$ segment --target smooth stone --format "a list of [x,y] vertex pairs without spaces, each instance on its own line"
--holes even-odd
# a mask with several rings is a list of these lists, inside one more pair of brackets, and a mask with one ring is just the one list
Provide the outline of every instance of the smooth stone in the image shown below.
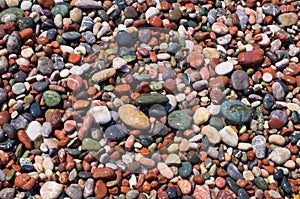
[[239,171],[236,166],[232,163],[230,163],[227,167],[227,171],[229,176],[235,180],[242,179],[244,179],[243,176]]
[[[14,188],[3,188],[0,192],[0,199],[13,199],[15,195],[15,191],[16,192]],[[2,180],[0,181],[5,181],[3,180]]]
[[285,143],[285,138],[283,136],[274,134],[275,135],[271,135],[268,139],[270,144],[274,144],[276,145],[283,146]]
[[11,120],[11,125],[17,130],[26,129],[27,125],[28,127],[28,122],[23,116],[19,115],[16,119]]
[[239,19],[239,23],[241,27],[242,25],[242,27],[248,24],[248,17],[246,13],[244,12],[246,11],[241,10],[237,10],[236,13]]
[[53,16],[55,16],[59,14],[63,17],[67,17],[68,13],[69,13],[68,6],[64,4],[57,4],[59,5],[55,5],[51,10],[51,14],[52,12]]
[[19,95],[25,93],[26,89],[24,83],[18,82],[20,83],[15,83],[12,87],[12,92],[17,95]]
[[247,73],[242,70],[238,70],[234,72],[233,72],[231,76],[232,85],[235,90],[243,90],[248,88],[250,84],[249,83],[249,78]]
[[186,178],[191,175],[192,171],[192,164],[189,162],[182,162],[181,166],[178,170],[179,174],[182,178]]
[[274,82],[274,84],[272,86],[272,91],[273,95],[276,100],[283,100],[285,97],[285,92],[283,86],[278,82]]
[[135,19],[139,17],[137,16],[139,16],[137,12],[134,8],[130,7],[125,7],[124,12],[125,17],[131,19]]
[[[0,59],[0,75],[2,75],[4,73],[8,70],[8,66],[9,66],[7,58],[5,56],[1,56]],[[0,104],[1,102],[1,96],[0,98]]]
[[166,164],[170,166],[174,165],[178,165],[182,163],[181,162],[180,158],[177,154],[173,153],[169,154],[165,161]]
[[52,73],[53,69],[53,64],[52,60],[47,57],[41,57],[38,59],[37,70],[43,75],[50,75]]
[[128,131],[126,127],[122,125],[118,124],[110,126],[105,130],[105,135],[107,139],[114,141],[118,141],[123,139],[124,138],[128,135]]
[[157,165],[157,167],[159,171],[161,174],[162,175],[166,178],[168,179],[172,179],[174,175],[172,171],[169,166],[165,163],[161,162],[160,161]]
[[246,123],[250,120],[252,114],[252,110],[243,103],[237,100],[230,100],[223,102],[221,106],[221,111],[226,120],[231,124],[236,125],[240,125]]
[[99,83],[97,82],[101,82],[106,80],[112,77],[116,74],[116,69],[114,68],[108,68],[110,69],[105,69],[98,72],[93,75],[92,78],[93,81]]
[[69,32],[63,33],[62,36],[64,39],[69,40],[76,40],[81,38],[81,34],[79,32],[71,31]]
[[216,22],[212,25],[211,29],[212,27],[212,31],[218,34],[223,35],[227,33],[228,31],[228,27],[224,24],[220,22]]
[[136,103],[145,105],[160,104],[164,104],[169,102],[169,99],[164,95],[157,93],[149,93],[151,94],[146,94],[142,95],[135,99]]
[[225,126],[224,128],[219,131],[220,134],[223,142],[228,145],[234,147],[236,147],[238,144],[238,137],[236,132],[229,126]]
[[213,127],[209,125],[206,125],[208,126],[204,126],[201,130],[201,133],[207,136],[208,139],[210,143],[215,144],[216,144],[220,143],[221,139],[222,139],[220,134],[217,129],[216,129]]
[[178,110],[171,112],[168,116],[168,123],[172,128],[180,130],[184,130],[190,128],[192,123],[192,118],[186,113],[182,111]]
[[83,198],[82,189],[80,185],[78,184],[71,184],[65,191],[68,196],[70,196],[71,199],[81,199]]
[[18,31],[15,31],[11,33],[8,38],[6,45],[8,52],[12,54],[14,53],[18,53],[21,47],[21,39]]
[[246,191],[246,190],[242,188],[238,190],[238,196],[239,198],[248,199],[249,197],[249,196]]
[[41,116],[42,114],[41,107],[39,103],[33,103],[30,107],[30,112],[33,117],[37,117],[36,118]]
[[268,185],[265,180],[261,177],[257,177],[254,182],[255,182],[255,185],[260,189],[264,190],[268,189]]
[[22,9],[16,8],[8,8],[4,10],[0,13],[0,18],[2,18],[2,16],[6,14],[11,13],[15,15],[19,18],[23,17],[24,15],[24,11],[20,10]]
[[227,61],[228,62],[223,62],[219,64],[215,67],[215,71],[217,75],[225,75],[229,73],[233,70],[233,65],[232,63]]
[[23,30],[27,28],[33,28],[35,26],[35,22],[34,22],[33,18],[29,17],[23,17],[17,20],[18,26],[20,30]]
[[93,107],[87,112],[90,113],[93,115],[94,119],[97,123],[104,124],[109,123],[107,122],[111,121],[111,115],[107,107],[105,106],[95,106]]
[[284,164],[290,157],[291,156],[291,152],[288,149],[279,147],[277,148],[276,148],[270,153],[268,158],[275,163],[275,164],[280,165]]
[[34,141],[40,134],[41,136],[41,132],[42,126],[39,122],[35,121],[31,121],[33,122],[30,122],[26,130],[26,134],[27,134],[31,141]]
[[266,148],[266,140],[264,136],[260,135],[256,135],[252,140],[253,151],[254,151],[257,158],[261,159],[265,158]]
[[264,108],[269,109],[271,109],[274,104],[274,99],[272,95],[267,93],[264,97],[263,100],[263,102]]
[[41,197],[47,199],[53,199],[58,198],[58,197],[61,193],[63,189],[63,185],[61,184],[59,184],[53,181],[48,181],[41,187],[40,191]]
[[82,148],[83,150],[94,151],[98,151],[101,147],[100,143],[95,140],[91,138],[84,138],[82,141]]
[[286,113],[287,112],[285,112],[281,110],[275,110],[270,113],[270,118],[276,118],[280,120],[285,124],[288,122],[288,117]]
[[61,101],[61,97],[59,93],[55,91],[51,90],[47,90],[49,91],[45,91],[43,94],[43,97],[47,106],[51,107],[55,107],[55,106],[59,105],[60,101]]
[[81,0],[75,0],[75,6],[79,8],[86,9],[100,9],[102,7],[102,3],[97,1],[91,0],[87,0],[83,1]]
[[128,32],[124,30],[120,30],[115,37],[116,41],[119,46],[122,46],[131,47],[131,46],[133,42],[134,41],[132,37]]
[[284,176],[282,180],[280,185],[283,190],[286,194],[292,194],[293,192],[292,187],[288,180],[288,178]]
[[261,49],[261,48],[257,48],[251,51],[242,52],[238,55],[237,59],[240,64],[246,67],[255,67],[259,65],[263,62],[264,58],[264,50]]
[[149,117],[159,118],[163,117],[167,115],[166,109],[160,104],[155,104],[151,105],[151,106],[149,110]]
[[119,108],[118,113],[119,118],[128,126],[131,128],[135,129],[144,130],[148,129],[150,126],[150,122],[148,117],[141,111],[136,107],[130,104],[127,104],[123,105]]
[[278,19],[279,23],[284,26],[290,26],[296,24],[298,20],[298,15],[296,13],[290,12],[292,13],[284,13],[279,15],[277,19]]
[[151,19],[149,18],[155,15],[158,15],[159,14],[159,10],[157,8],[153,7],[149,7],[145,13],[145,16],[146,20]]
[[201,107],[199,108],[195,111],[195,112],[193,116],[194,123],[198,125],[204,124],[205,123],[209,120],[210,116],[211,115],[209,110],[207,108]]
[[182,17],[182,12],[178,9],[173,9],[175,10],[171,10],[169,13],[169,18],[168,16],[169,20],[174,21],[179,21]]
[[273,16],[277,16],[280,12],[280,7],[277,5],[269,3],[267,3],[262,6],[263,13],[269,15]]
[[7,92],[2,88],[0,88],[0,104],[6,101],[7,97]]
[[[85,186],[84,187],[83,197],[84,196],[86,198],[92,195],[94,191],[95,182],[94,181],[91,177],[93,176],[91,176],[87,179]],[[82,172],[81,170],[79,173]],[[91,172],[90,174],[91,175]]]
[[139,191],[137,190],[131,190],[127,192],[126,195],[126,199],[137,199],[139,195]]

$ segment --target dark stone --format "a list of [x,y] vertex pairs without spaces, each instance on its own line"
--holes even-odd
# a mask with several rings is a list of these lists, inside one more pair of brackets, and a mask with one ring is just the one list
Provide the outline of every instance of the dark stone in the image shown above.
[[126,137],[128,135],[128,131],[126,127],[122,125],[117,124],[115,125],[109,126],[105,131],[105,135],[107,139],[114,141],[119,141]]
[[32,115],[32,116],[37,118],[38,117],[42,116],[42,114],[41,107],[39,103],[33,103],[30,108],[30,112]]

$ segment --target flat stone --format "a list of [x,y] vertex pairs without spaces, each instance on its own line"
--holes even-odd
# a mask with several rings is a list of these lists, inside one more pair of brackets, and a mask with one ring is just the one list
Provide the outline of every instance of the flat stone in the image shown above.
[[198,125],[204,124],[205,123],[209,120],[210,116],[211,115],[209,110],[207,108],[201,107],[197,109],[193,116],[194,123]]
[[52,60],[47,57],[41,57],[38,59],[37,70],[43,75],[50,75],[52,73],[53,69],[53,64]]
[[126,127],[122,125],[118,124],[114,125],[112,125],[108,127],[105,131],[105,135],[107,139],[114,141],[118,141],[123,139],[124,138],[128,135],[128,131]]
[[97,151],[101,148],[100,143],[95,140],[91,138],[84,138],[82,141],[82,149],[84,150],[93,151]]
[[176,154],[173,153],[169,154],[165,161],[166,164],[169,165],[177,165],[181,164],[181,162],[180,157]]
[[162,162],[159,162],[157,165],[157,167],[159,171],[164,177],[168,179],[172,179],[173,177],[173,173],[171,169],[170,169],[168,165]]
[[291,152],[288,149],[279,147],[277,148],[275,148],[270,154],[268,158],[275,163],[275,164],[280,165],[284,164],[290,157],[291,156]]
[[80,185],[76,184],[71,184],[65,191],[67,195],[71,197],[73,199],[81,199],[83,198],[82,189]]
[[283,100],[285,98],[285,94],[284,90],[282,86],[279,82],[274,82],[274,84],[272,86],[272,91],[273,95],[276,100]]
[[249,87],[250,83],[249,85],[249,78],[247,73],[242,70],[236,70],[238,71],[234,71],[231,76],[232,85],[235,90],[243,90]]
[[106,80],[112,77],[116,74],[116,69],[114,68],[108,68],[110,69],[105,69],[98,72],[93,75],[92,78],[93,81],[99,83],[97,82],[101,82]]
[[253,152],[254,150],[256,157],[260,159],[265,158],[266,143],[266,139],[262,135],[259,135],[255,136],[252,140]]
[[18,53],[20,49],[21,45],[21,39],[18,31],[13,31],[15,32],[12,32],[8,38],[7,43],[6,42],[7,49],[9,53]]
[[180,130],[183,130],[187,129],[191,127],[192,119],[188,114],[182,111],[176,110],[178,111],[173,111],[173,112],[169,114],[168,119],[168,123],[172,128]]
[[63,189],[63,185],[61,184],[59,184],[53,181],[48,181],[41,187],[40,191],[41,197],[47,199],[51,199],[58,198],[58,197],[61,193]]
[[227,171],[229,176],[234,179],[236,180],[241,179],[243,179],[243,175],[239,172],[238,168],[232,163],[230,163],[227,167]]
[[238,55],[237,59],[240,64],[246,67],[253,67],[257,66],[262,63],[262,62],[264,58],[264,51],[260,48],[255,48],[254,50],[250,51],[242,52]]
[[136,103],[145,105],[160,104],[164,104],[169,102],[169,99],[164,95],[157,93],[149,93],[151,94],[146,94],[142,95],[135,99]]
[[39,122],[35,121],[31,121],[33,122],[30,122],[26,130],[26,134],[27,134],[31,141],[34,141],[39,135],[43,135],[41,133],[42,126]]
[[238,125],[245,123],[247,123],[250,119],[252,114],[252,110],[244,104],[241,102],[237,100],[228,100],[230,101],[225,101],[221,106],[221,111],[226,120],[231,124]]
[[298,15],[296,13],[292,13],[293,12],[289,13],[284,13],[279,15],[278,18],[279,23],[284,26],[290,26],[296,24],[298,20]]
[[60,103],[61,99],[61,97],[59,93],[55,91],[51,90],[47,90],[49,91],[45,91],[43,94],[43,97],[47,106],[51,107],[55,107],[56,106]]
[[218,144],[221,140],[221,136],[217,129],[216,129],[213,127],[209,125],[206,126],[205,126],[201,129],[201,133],[207,136],[207,137],[210,143],[211,142],[213,144]]
[[233,70],[233,64],[231,62],[227,61],[228,62],[223,62],[219,64],[215,67],[215,71],[217,75],[225,75],[229,73]]
[[104,124],[109,123],[107,122],[111,121],[111,115],[107,107],[105,106],[95,106],[93,107],[87,112],[90,113],[93,115],[94,119],[97,123]]
[[131,128],[136,129],[145,130],[149,128],[150,126],[150,122],[148,117],[141,111],[136,107],[130,104],[125,104],[119,108],[118,113],[119,118],[128,126]]
[[220,134],[223,142],[228,145],[234,147],[236,147],[238,144],[238,137],[236,132],[229,126],[225,126],[224,128],[219,131]]
[[13,199],[15,195],[15,189],[13,188],[5,188],[1,190],[0,193],[0,199]]

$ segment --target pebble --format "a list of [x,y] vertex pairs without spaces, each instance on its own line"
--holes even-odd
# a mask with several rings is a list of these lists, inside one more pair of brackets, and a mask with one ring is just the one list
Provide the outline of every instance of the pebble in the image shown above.
[[241,102],[237,100],[230,100],[223,103],[222,103],[221,107],[221,111],[226,120],[230,123],[235,125],[239,125],[245,123],[249,121],[251,116],[252,112],[251,108],[248,107]]
[[128,135],[128,131],[126,127],[118,124],[114,125],[113,125],[109,127],[105,130],[105,135],[107,139],[117,141],[121,140],[127,136]]
[[239,172],[236,166],[232,163],[230,163],[227,167],[227,171],[229,176],[235,180],[242,179],[243,179],[243,175]]
[[56,106],[60,103],[61,99],[61,97],[59,93],[55,91],[51,90],[47,90],[49,91],[45,91],[43,94],[43,97],[47,106],[51,107],[55,107]]
[[268,158],[275,163],[275,164],[280,165],[284,164],[290,157],[291,156],[291,152],[288,149],[279,147],[277,148],[276,148],[270,153]]
[[209,110],[207,108],[201,107],[197,109],[193,116],[194,123],[198,125],[204,124],[205,123],[209,120],[210,116],[211,115]]
[[208,139],[210,143],[215,144],[216,144],[220,143],[221,139],[221,136],[217,129],[209,125],[206,126],[205,126],[201,129],[201,133],[207,136]]
[[191,116],[190,116],[186,113],[182,111],[173,111],[173,112],[169,114],[168,119],[168,123],[172,128],[180,130],[184,130],[190,128],[191,124],[192,124],[192,120]]
[[44,198],[57,198],[59,196],[63,189],[63,185],[57,183],[53,181],[49,181],[45,183],[41,188],[40,193],[43,199]]
[[14,188],[5,188],[1,190],[0,193],[0,198],[3,199],[13,199],[15,195],[15,191],[16,192]]
[[30,140],[33,141],[40,135],[41,135],[41,133],[42,125],[40,123],[36,121],[33,121],[29,123],[27,129],[26,128],[26,133]]
[[255,136],[252,140],[252,143],[253,149],[255,153],[256,157],[260,159],[265,158],[266,143],[266,139],[261,135],[259,135]]
[[73,199],[81,199],[83,198],[82,189],[80,186],[81,185],[75,184],[71,184],[65,191],[67,195]]
[[238,71],[234,71],[231,76],[232,85],[234,89],[239,90],[243,90],[249,87],[249,78],[247,73],[242,70],[236,70]]
[[270,15],[275,17],[276,16],[280,13],[280,7],[278,5],[270,4],[272,3],[267,3],[262,6],[262,10],[264,14]]
[[278,17],[278,20],[281,25],[286,26],[290,26],[296,24],[298,20],[298,18],[297,14],[293,13],[282,13],[284,14],[280,14]]
[[18,31],[13,31],[15,32],[12,32],[8,38],[7,43],[6,42],[7,49],[9,53],[18,53],[21,47],[21,39],[19,34]]
[[111,115],[107,107],[105,106],[95,106],[93,107],[87,112],[90,113],[93,115],[95,121],[100,124],[105,124],[109,122],[110,120],[111,122]]
[[215,67],[215,71],[217,75],[225,75],[230,73],[230,71],[231,73],[233,69],[233,65],[232,63],[227,61],[228,62],[224,62],[219,64]]
[[228,28],[225,24],[218,22],[214,22],[216,23],[212,24],[212,31],[218,34],[223,35],[227,33],[228,32]]

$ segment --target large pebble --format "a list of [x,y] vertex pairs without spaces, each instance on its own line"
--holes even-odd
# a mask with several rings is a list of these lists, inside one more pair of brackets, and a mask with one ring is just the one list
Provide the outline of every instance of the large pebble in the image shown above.
[[63,189],[63,185],[61,184],[59,184],[53,181],[48,181],[41,187],[40,191],[41,197],[44,199],[54,199],[58,198],[58,197],[62,191]]
[[286,148],[277,147],[279,148],[275,148],[270,154],[268,158],[275,163],[275,164],[280,165],[284,164],[290,157],[291,156],[291,152]]
[[220,134],[223,142],[228,145],[234,147],[236,147],[238,144],[238,137],[236,132],[229,126],[225,126],[224,128],[219,131]]

